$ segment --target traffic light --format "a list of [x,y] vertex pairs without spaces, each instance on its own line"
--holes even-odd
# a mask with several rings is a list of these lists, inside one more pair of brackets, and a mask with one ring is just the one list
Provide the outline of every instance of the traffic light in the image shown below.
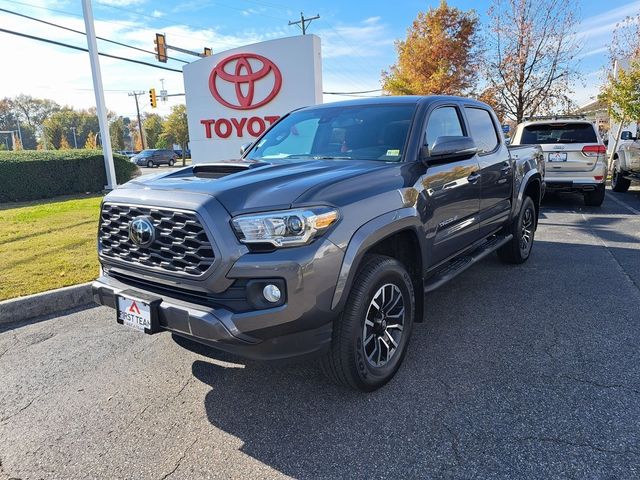
[[208,47],[204,47],[204,51],[203,54],[206,58],[207,57],[212,55],[212,49]]
[[156,108],[157,106],[157,101],[156,92],[155,88],[151,88],[149,91],[149,94],[150,104],[152,108]]
[[155,45],[156,57],[159,62],[167,63],[167,47],[165,35],[163,34],[156,33],[156,37],[154,41]]

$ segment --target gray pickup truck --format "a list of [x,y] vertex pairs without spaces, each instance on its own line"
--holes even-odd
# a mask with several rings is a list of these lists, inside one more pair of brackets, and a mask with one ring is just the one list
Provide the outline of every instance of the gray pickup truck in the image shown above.
[[459,97],[430,96],[365,99],[303,108],[286,115],[245,151],[240,160],[221,163],[201,164],[132,181],[108,194],[102,203],[98,239],[101,275],[93,284],[93,295],[97,303],[117,309],[116,321],[149,334],[165,330],[212,347],[253,359],[276,359],[317,356],[325,373],[338,382],[367,392],[380,387],[393,378],[406,352],[414,322],[420,322],[429,306],[424,296],[495,250],[505,263],[523,263],[530,255],[545,183],[541,150],[538,146],[507,148],[495,113],[484,103]]

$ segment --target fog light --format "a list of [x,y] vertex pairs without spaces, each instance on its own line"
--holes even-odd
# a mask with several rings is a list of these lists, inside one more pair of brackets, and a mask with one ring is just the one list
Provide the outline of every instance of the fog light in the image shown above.
[[280,300],[281,296],[281,291],[277,286],[272,284],[267,284],[263,289],[263,295],[266,300],[271,303],[276,303]]

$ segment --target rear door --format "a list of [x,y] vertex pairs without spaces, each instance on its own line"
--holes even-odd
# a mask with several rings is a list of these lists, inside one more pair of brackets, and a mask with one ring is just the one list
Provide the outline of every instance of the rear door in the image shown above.
[[[451,161],[436,165],[430,165],[421,179],[424,195],[426,196],[422,213],[430,253],[429,268],[437,264],[470,245],[479,238],[478,215],[480,204],[480,179],[478,157],[475,155],[469,159]],[[438,136],[459,136],[468,135],[459,106],[454,104],[443,104],[432,110],[426,124],[425,141],[431,147]]]
[[587,172],[593,170],[598,160],[604,160],[605,149],[598,136],[593,124],[585,121],[559,121],[552,123],[548,122],[532,123],[524,126],[520,144],[539,144],[543,150],[549,173],[555,172]]
[[482,237],[489,235],[503,226],[510,213],[512,196],[514,168],[508,149],[502,141],[502,137],[498,132],[498,126],[497,121],[489,110],[476,106],[465,106],[464,110],[471,135],[479,150],[478,156],[481,178],[481,192],[479,222],[480,233]]

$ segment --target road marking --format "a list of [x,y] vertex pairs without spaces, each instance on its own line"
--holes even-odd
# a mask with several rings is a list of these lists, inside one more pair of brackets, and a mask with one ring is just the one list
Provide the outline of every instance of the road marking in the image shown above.
[[622,206],[627,209],[633,213],[637,215],[640,215],[640,211],[628,205],[614,196],[610,194],[606,197],[612,200],[621,206]]

